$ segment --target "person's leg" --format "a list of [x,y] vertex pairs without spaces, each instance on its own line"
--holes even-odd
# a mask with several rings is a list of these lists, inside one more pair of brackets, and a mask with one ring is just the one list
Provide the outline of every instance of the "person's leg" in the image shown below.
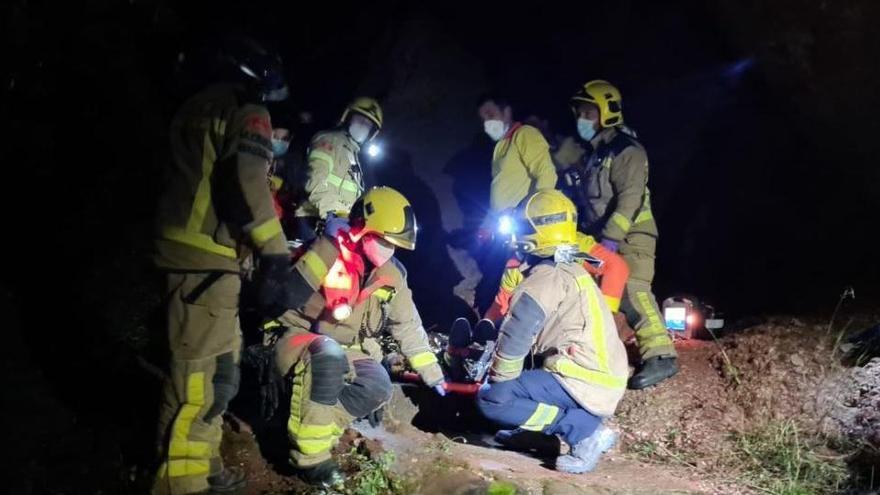
[[574,445],[591,435],[601,422],[601,418],[582,408],[568,393],[550,372],[542,370],[529,370],[523,372],[516,380],[494,383],[486,390],[480,392],[477,399],[477,406],[485,416],[507,428],[512,428],[558,435],[570,445]]
[[164,385],[163,403],[160,407],[159,431],[163,441],[163,461],[157,473],[153,493],[194,493],[208,489],[212,478],[223,477],[222,484],[241,485],[245,484],[244,475],[229,476],[224,471],[219,451],[222,434],[222,414],[238,390],[241,337],[238,319],[238,302],[240,290],[240,277],[232,274],[168,274],[168,332],[171,357],[168,379]]

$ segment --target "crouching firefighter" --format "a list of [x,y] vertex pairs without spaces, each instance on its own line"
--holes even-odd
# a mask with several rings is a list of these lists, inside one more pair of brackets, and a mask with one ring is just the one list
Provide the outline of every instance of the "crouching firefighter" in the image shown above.
[[[527,199],[521,210],[520,221],[523,235],[515,240],[517,249],[525,253],[530,268],[524,272],[524,278],[514,291],[510,309],[501,326],[494,357],[489,373],[489,384],[479,392],[477,404],[483,415],[507,428],[498,432],[495,438],[502,444],[512,444],[513,438],[526,431],[557,435],[571,446],[570,454],[557,457],[556,468],[563,472],[582,473],[594,470],[601,455],[615,444],[617,435],[602,424],[602,419],[613,414],[626,388],[628,365],[624,347],[618,337],[612,315],[595,282],[574,255],[577,251],[576,214],[574,204],[560,191],[539,191]],[[524,371],[523,366],[529,353],[536,368]]]
[[415,249],[416,222],[410,203],[395,189],[379,187],[370,190],[353,205],[349,219],[352,226],[350,234],[338,236],[340,254],[324,281],[322,293],[316,295],[300,310],[287,312],[277,320],[287,329],[275,345],[275,360],[278,371],[292,382],[289,419],[287,426],[290,443],[290,461],[304,480],[316,485],[333,486],[343,482],[342,474],[331,456],[331,449],[350,422],[379,411],[391,399],[392,387],[388,373],[380,362],[383,357],[377,338],[387,332],[399,345],[401,352],[425,383],[443,396],[445,379],[436,357],[429,347],[427,336],[407,285],[405,268],[393,256],[396,248]]

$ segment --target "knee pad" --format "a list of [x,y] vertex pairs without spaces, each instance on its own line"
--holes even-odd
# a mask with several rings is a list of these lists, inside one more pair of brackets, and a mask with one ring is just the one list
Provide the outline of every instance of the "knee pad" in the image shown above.
[[227,352],[216,357],[216,370],[212,380],[214,395],[213,403],[204,416],[204,421],[209,422],[216,417],[223,413],[226,409],[229,403],[237,394],[240,382],[240,372],[238,364],[236,363],[232,352]]
[[392,393],[392,385],[387,372],[380,364],[371,359],[362,359],[354,362],[356,376],[352,383],[346,385],[339,396],[340,402],[349,414],[357,418],[365,416],[390,400]]
[[313,340],[309,345],[308,350],[310,354],[311,391],[310,400],[322,404],[331,406],[335,404],[344,385],[344,378],[349,370],[348,362],[344,351],[338,343],[328,337],[323,336]]

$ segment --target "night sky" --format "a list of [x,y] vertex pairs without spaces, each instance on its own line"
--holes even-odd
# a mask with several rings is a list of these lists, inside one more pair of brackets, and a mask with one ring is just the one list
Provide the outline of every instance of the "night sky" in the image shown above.
[[[567,99],[586,79],[607,78],[622,89],[626,122],[637,130],[650,156],[652,198],[660,229],[656,290],[659,298],[681,291],[694,293],[733,313],[802,311],[829,312],[844,286],[852,284],[866,299],[874,289],[880,265],[874,255],[878,176],[877,101],[878,41],[871,31],[878,9],[869,2],[843,2],[833,8],[820,2],[614,2],[540,3],[527,8],[513,3],[387,2],[374,5],[319,2],[307,13],[298,2],[211,2],[113,1],[65,2],[61,5],[20,0],[4,7],[4,36],[11,56],[3,102],[4,152],[12,177],[4,183],[30,199],[8,201],[12,228],[5,244],[10,258],[30,260],[17,266],[10,289],[31,301],[45,292],[80,293],[93,275],[148,259],[150,228],[161,168],[167,159],[167,125],[186,92],[173,76],[174,61],[179,51],[224,32],[248,33],[280,50],[294,97],[277,112],[310,111],[315,124],[296,130],[298,141],[335,122],[345,102],[360,93],[378,97],[386,107],[388,157],[369,171],[372,179],[421,196],[415,202],[424,233],[420,251],[404,256],[415,286],[438,290],[432,271],[446,262],[443,246],[454,229],[440,223],[450,214],[456,227],[478,220],[486,203],[490,147],[474,109],[475,96],[492,89],[510,96],[521,119],[533,114],[548,119],[556,134],[575,134]],[[439,284],[444,292],[457,282],[454,274]],[[443,180],[450,192],[431,193]],[[418,128],[419,141],[407,137]]]

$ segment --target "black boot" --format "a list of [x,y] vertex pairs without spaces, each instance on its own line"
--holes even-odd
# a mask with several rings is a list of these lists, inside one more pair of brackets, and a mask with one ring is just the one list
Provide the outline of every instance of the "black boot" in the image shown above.
[[677,358],[673,356],[655,356],[644,361],[640,370],[629,379],[629,388],[637,390],[647,388],[675,375],[679,370],[677,363]]
[[297,476],[309,484],[326,488],[340,488],[344,485],[345,477],[335,460],[329,459],[314,466],[307,468],[300,468],[296,470]]
[[224,467],[222,471],[217,474],[212,475],[207,478],[210,488],[208,494],[233,494],[243,490],[247,484],[247,476],[243,469],[239,467]]

